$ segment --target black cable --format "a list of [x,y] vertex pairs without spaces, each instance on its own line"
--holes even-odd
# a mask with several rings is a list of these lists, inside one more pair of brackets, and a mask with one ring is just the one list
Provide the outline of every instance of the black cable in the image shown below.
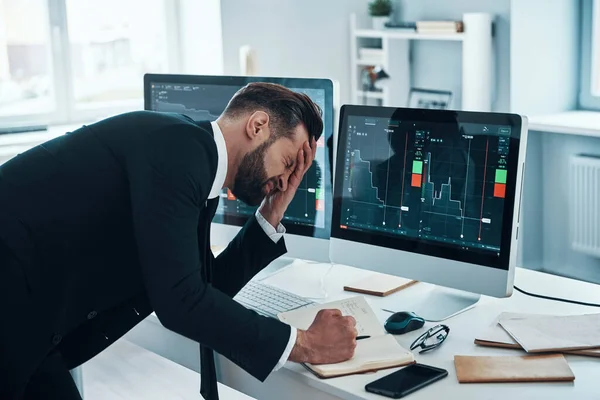
[[549,300],[569,303],[586,306],[595,307],[600,307],[600,304],[589,303],[566,299],[558,298],[542,295],[531,293],[521,289],[515,285],[514,289],[526,295],[538,298]]

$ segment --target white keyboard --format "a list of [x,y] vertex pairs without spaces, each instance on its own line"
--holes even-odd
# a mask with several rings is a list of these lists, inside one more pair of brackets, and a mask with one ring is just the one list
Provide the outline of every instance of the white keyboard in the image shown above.
[[248,308],[252,309],[258,313],[271,318],[277,318],[277,314],[309,305],[315,303],[312,301],[284,290],[262,283],[254,281],[250,281],[233,299]]

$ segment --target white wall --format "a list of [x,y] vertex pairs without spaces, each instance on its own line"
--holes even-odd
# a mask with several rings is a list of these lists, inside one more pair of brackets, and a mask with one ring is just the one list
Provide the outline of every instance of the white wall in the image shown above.
[[188,74],[203,74],[210,75],[223,73],[223,55],[221,21],[221,0],[181,0],[178,12],[181,19],[180,35],[179,39],[183,50],[181,72]]
[[[350,102],[350,53],[349,13],[366,16],[368,0],[221,0],[224,70],[225,74],[239,74],[238,52],[240,46],[248,44],[256,50],[259,62],[259,75],[321,77],[328,77],[339,81],[341,102]],[[509,81],[510,55],[509,45],[510,33],[510,0],[404,0],[396,3],[396,16],[403,20],[414,21],[418,19],[461,19],[464,12],[488,12],[496,15],[496,36],[495,40],[497,81],[493,109],[504,111],[509,109],[510,87]],[[461,47],[460,43],[435,42],[413,44],[412,55],[414,61],[412,66],[413,86],[453,90],[460,102],[461,72]]]
[[[580,65],[582,47],[589,46],[591,20],[589,16],[591,1],[567,0],[511,0],[511,111],[528,115],[555,113],[576,108],[581,75],[589,74],[589,65]],[[570,246],[568,210],[570,206],[569,179],[569,158],[573,155],[583,153],[600,155],[600,141],[596,138],[532,131],[529,134],[523,199],[522,240],[522,266],[577,279],[600,283],[600,260],[575,251]]]
[[252,46],[256,52],[258,63],[257,74],[265,76],[281,76],[322,77],[335,79],[340,82],[340,95],[343,102],[349,100],[350,92],[349,15],[353,12],[363,12],[366,8],[366,0],[222,0],[223,48],[225,74],[239,74],[239,47],[247,44]]
[[[403,0],[397,10],[397,18],[408,21],[423,20],[461,20],[464,13],[471,12],[484,12],[494,15],[494,73],[493,77],[495,84],[492,89],[492,111],[508,111],[510,102],[510,0],[423,0],[419,1]],[[434,89],[441,89],[450,90],[456,94],[456,104],[461,104],[461,76],[462,62],[461,43],[455,43],[428,41],[423,41],[413,45],[413,63],[411,73],[413,77],[413,86]]]
[[511,111],[528,115],[545,114],[570,110],[576,107],[579,84],[580,36],[580,2],[576,0],[511,0],[511,47],[510,51],[511,69]]

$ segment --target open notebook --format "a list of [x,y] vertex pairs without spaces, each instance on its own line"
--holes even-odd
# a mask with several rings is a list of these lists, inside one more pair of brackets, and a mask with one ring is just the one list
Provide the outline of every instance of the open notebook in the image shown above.
[[370,338],[359,340],[353,358],[342,363],[317,365],[311,364],[304,364],[308,369],[320,378],[329,378],[372,371],[406,365],[415,362],[413,354],[398,344],[394,336],[387,334],[363,296],[358,296],[324,304],[315,304],[308,307],[282,313],[278,316],[280,320],[299,329],[306,330],[312,323],[318,312],[323,309],[339,309],[343,315],[351,315],[357,320],[356,326],[359,336],[370,336]]

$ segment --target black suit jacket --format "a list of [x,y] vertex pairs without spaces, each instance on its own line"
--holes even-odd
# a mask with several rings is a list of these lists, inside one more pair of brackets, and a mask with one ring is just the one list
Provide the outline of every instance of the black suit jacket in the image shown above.
[[129,330],[154,310],[165,327],[211,348],[230,359],[258,379],[264,380],[279,360],[289,339],[290,326],[261,316],[231,299],[257,272],[286,251],[283,238],[276,244],[265,234],[255,218],[251,218],[223,253],[215,258],[210,249],[210,225],[219,199],[207,200],[217,170],[217,154],[210,123],[197,124],[182,115],[146,112],[133,112],[101,121],[50,141],[18,156],[0,167],[0,238],[19,261],[19,269],[0,266],[0,290],[0,313],[9,316],[1,320],[11,328],[0,335],[0,358],[7,362],[16,378],[28,376],[52,348],[59,348],[70,369],[93,357]]

